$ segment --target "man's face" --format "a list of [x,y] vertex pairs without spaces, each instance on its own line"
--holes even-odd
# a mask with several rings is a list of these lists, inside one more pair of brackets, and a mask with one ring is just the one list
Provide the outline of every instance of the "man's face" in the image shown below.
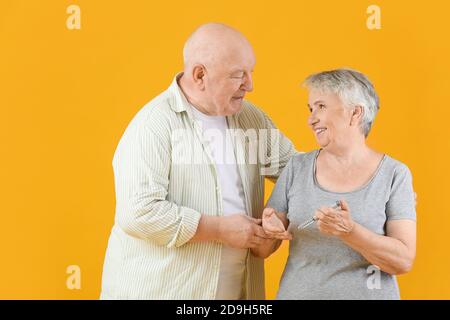
[[214,66],[206,70],[207,76],[205,79],[205,93],[208,106],[211,112],[217,115],[231,115],[237,113],[241,109],[243,99],[246,93],[253,91],[253,83],[252,74],[255,62],[253,51],[248,47],[244,47],[231,52]]

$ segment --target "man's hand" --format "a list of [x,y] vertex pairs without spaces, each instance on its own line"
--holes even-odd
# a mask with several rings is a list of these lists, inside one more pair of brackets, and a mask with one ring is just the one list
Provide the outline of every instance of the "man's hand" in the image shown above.
[[263,229],[266,235],[274,239],[285,240],[292,240],[292,236],[286,229],[282,220],[278,216],[275,209],[269,207],[264,209],[262,217],[262,223]]
[[261,223],[262,223],[261,219],[256,219],[243,214],[235,214],[227,216],[221,217],[218,230],[218,240],[228,246],[241,249],[254,248],[262,244],[264,239],[268,238],[264,232]]

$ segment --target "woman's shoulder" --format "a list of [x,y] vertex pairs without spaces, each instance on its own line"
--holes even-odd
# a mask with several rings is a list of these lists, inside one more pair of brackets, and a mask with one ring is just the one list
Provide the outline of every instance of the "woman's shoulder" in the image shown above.
[[291,159],[292,162],[295,163],[299,163],[311,161],[314,161],[315,157],[316,157],[319,150],[311,150],[313,151],[305,152],[298,152],[293,155]]
[[316,157],[319,150],[312,150],[314,151],[304,152],[298,152],[292,156],[290,160],[289,159],[288,167],[292,168],[295,172],[299,167],[305,167],[313,164],[315,157]]
[[385,154],[384,165],[385,169],[388,173],[394,177],[397,176],[410,176],[411,172],[409,168],[406,164],[399,160],[394,158],[387,154]]

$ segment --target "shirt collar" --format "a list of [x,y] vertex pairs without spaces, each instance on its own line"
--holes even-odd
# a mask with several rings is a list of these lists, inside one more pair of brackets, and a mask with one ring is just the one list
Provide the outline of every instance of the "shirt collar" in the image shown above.
[[[169,85],[169,89],[174,95],[175,99],[174,104],[171,105],[172,110],[176,112],[181,112],[185,111],[186,112],[191,116],[191,110],[190,112],[191,105],[188,101],[181,89],[178,83],[178,81],[181,77],[183,74],[183,72],[178,72],[175,76],[170,86]],[[239,110],[236,114],[229,116],[226,117],[228,118],[237,118],[244,108],[244,106],[242,106],[241,110]]]
[[171,105],[172,110],[176,112],[181,112],[186,111],[189,106],[190,105],[180,87],[178,83],[178,81],[183,74],[183,72],[179,72],[181,73],[176,74],[169,88],[169,89],[174,95],[175,99],[174,104]]

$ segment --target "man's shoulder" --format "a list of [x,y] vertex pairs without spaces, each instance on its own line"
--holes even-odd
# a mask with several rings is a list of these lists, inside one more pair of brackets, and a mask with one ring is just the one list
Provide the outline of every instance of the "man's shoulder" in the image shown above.
[[160,126],[165,124],[169,124],[176,113],[172,107],[176,103],[174,94],[170,90],[166,90],[155,97],[146,103],[136,114],[132,119],[131,124],[138,126]]
[[266,128],[266,121],[267,115],[261,109],[251,102],[247,100],[243,100],[242,107],[240,111],[237,116],[240,124],[246,128]]

